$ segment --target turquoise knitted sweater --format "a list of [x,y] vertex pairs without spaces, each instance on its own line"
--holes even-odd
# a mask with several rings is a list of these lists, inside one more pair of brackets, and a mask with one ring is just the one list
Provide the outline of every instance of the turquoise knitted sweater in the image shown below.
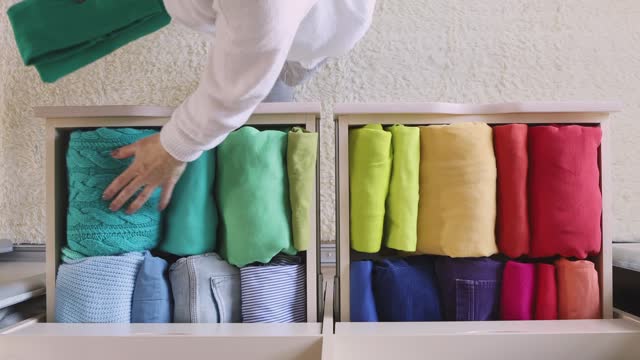
[[71,134],[66,159],[67,163],[69,199],[67,222],[67,245],[69,249],[62,249],[65,260],[75,259],[87,256],[102,256],[144,251],[155,247],[159,239],[160,213],[157,209],[160,195],[158,190],[149,200],[139,211],[132,215],[128,215],[122,210],[115,212],[108,210],[109,202],[102,200],[102,194],[108,185],[122,172],[127,168],[131,160],[116,160],[111,155],[112,150],[135,142],[156,132],[152,130],[122,129],[113,129],[101,128],[94,131],[75,131]]

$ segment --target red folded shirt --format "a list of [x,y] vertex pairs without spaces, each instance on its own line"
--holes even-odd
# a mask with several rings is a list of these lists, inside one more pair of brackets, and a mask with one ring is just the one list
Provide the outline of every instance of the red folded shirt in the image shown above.
[[528,155],[527,146],[527,134],[528,126],[523,124],[512,124],[493,127],[494,141],[494,146],[498,175],[497,184],[498,188],[497,195],[498,204],[497,223],[497,240],[500,252],[512,258],[516,258],[528,254],[530,239],[527,194]]
[[565,257],[575,257],[583,259],[590,255],[599,254],[601,247],[601,218],[602,204],[598,158],[598,149],[601,141],[602,133],[599,127],[571,126],[535,126],[528,129],[529,168],[529,209],[531,230],[530,257],[548,257],[558,255]]
[[558,319],[558,311],[555,266],[550,264],[538,263],[536,266],[536,289],[534,319],[537,320],[553,320]]

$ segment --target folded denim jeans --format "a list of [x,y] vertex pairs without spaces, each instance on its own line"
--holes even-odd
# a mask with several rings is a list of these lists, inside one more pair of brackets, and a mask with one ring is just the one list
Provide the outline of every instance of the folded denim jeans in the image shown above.
[[147,251],[145,254],[144,260],[137,274],[131,309],[131,323],[170,323],[172,318],[171,307],[172,300],[170,286],[167,273],[168,263],[163,259],[158,257],[154,257]]
[[503,266],[501,262],[488,258],[458,258],[440,257],[436,259],[435,268],[441,294],[441,302],[444,307],[445,321],[477,321],[496,320],[498,316],[498,307],[500,295],[500,289]]
[[379,321],[438,321],[442,320],[439,296],[434,271],[433,257],[425,256],[414,256],[403,259],[386,259],[376,264],[373,277],[373,288]]
[[174,323],[227,323],[240,322],[241,316],[240,293],[240,279],[239,270],[225,261],[217,253],[208,253],[206,254],[182,258],[172,265],[169,271],[169,275],[173,293],[174,303]]
[[373,292],[373,282],[372,278],[373,272],[373,262],[369,260],[351,262],[350,267],[350,321],[355,322],[377,322],[378,318],[375,300]]

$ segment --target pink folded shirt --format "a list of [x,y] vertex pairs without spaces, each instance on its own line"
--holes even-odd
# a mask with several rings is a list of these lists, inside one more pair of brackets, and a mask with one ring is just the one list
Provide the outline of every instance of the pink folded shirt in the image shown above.
[[533,319],[533,309],[535,285],[535,264],[522,263],[513,261],[508,261],[505,266],[502,278],[502,282],[500,308],[500,318],[503,320],[529,320]]

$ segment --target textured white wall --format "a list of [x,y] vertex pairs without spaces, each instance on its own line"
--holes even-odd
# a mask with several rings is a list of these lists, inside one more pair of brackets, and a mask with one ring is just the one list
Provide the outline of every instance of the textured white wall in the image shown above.
[[[324,101],[324,114],[322,132],[322,236],[326,241],[334,238],[333,124],[329,115],[334,102],[400,101],[496,102],[524,100],[619,99],[625,102],[625,111],[614,116],[613,137],[614,146],[615,230],[617,240],[640,239],[640,165],[635,160],[636,140],[640,135],[640,27],[636,25],[640,14],[640,0],[603,0],[379,0],[373,27],[356,49],[346,57],[330,62],[297,96],[300,101]],[[176,105],[195,89],[208,47],[204,38],[180,26],[173,25],[139,41],[53,85],[42,85],[34,70],[21,66],[5,13],[12,0],[0,0],[0,238],[11,238],[18,242],[40,242],[44,241],[43,124],[31,117],[30,108],[35,105],[147,104]]]

